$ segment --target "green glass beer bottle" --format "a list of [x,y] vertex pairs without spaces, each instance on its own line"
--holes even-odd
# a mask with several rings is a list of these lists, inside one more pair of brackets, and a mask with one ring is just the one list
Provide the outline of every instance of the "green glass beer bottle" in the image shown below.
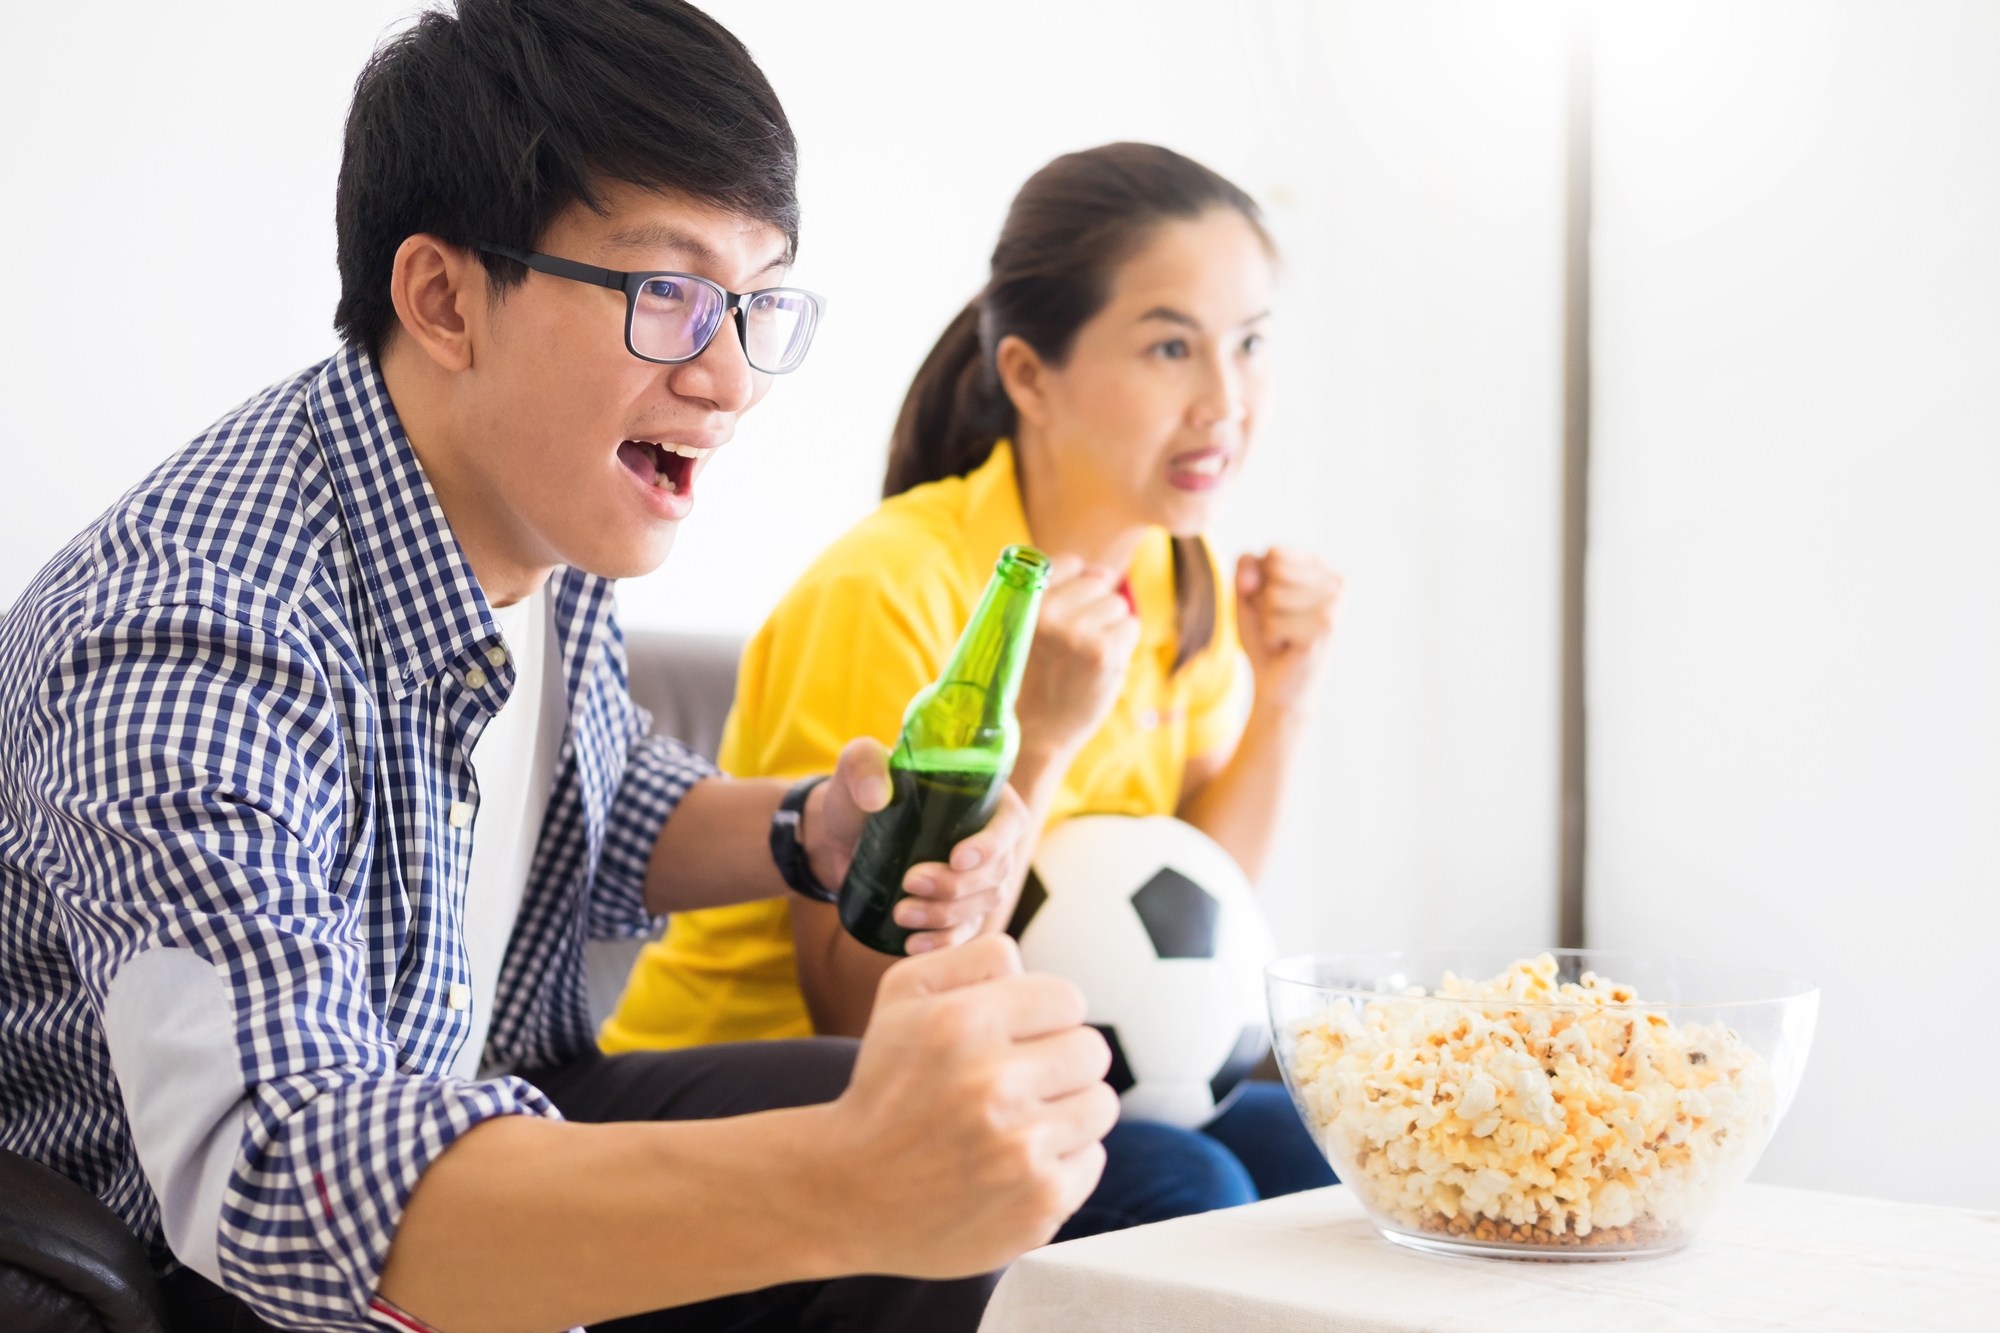
[[869,817],[839,895],[840,922],[858,941],[880,952],[902,956],[910,932],[892,919],[907,869],[916,863],[947,862],[952,848],[989,822],[1019,750],[1019,730],[1014,708],[1049,570],[1049,559],[1031,547],[1009,546],[1001,554],[984,593],[939,679],[915,695],[905,711],[901,734],[889,760],[892,789],[889,804]]

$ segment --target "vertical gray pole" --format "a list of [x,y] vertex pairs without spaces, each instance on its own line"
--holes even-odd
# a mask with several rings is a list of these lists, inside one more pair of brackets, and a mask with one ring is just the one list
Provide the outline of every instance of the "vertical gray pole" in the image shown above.
[[1560,831],[1558,941],[1564,948],[1585,946],[1585,863],[1587,832],[1585,632],[1591,405],[1590,318],[1592,191],[1592,69],[1588,3],[1571,5],[1568,66],[1565,267],[1560,749]]

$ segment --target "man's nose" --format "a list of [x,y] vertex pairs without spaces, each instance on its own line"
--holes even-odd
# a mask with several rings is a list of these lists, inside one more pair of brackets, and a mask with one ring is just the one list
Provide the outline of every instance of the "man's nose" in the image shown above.
[[732,306],[725,314],[725,321],[703,352],[692,361],[670,368],[669,386],[678,396],[706,401],[716,410],[729,413],[741,412],[751,404],[755,393],[754,373],[745,356],[743,337],[743,312],[740,306]]

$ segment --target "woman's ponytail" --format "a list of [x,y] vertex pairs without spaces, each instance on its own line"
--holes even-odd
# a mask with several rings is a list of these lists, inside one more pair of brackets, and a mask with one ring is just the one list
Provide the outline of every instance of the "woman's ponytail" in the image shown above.
[[1011,434],[1015,427],[1015,410],[994,375],[981,335],[984,296],[973,299],[949,324],[920,367],[908,391],[893,431],[882,494],[885,499],[931,481],[969,474],[987,461],[997,441]]

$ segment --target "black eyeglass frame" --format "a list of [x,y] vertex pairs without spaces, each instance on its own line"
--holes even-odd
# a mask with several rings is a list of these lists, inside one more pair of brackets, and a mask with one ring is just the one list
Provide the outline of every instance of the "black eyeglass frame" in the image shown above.
[[[775,287],[737,294],[700,275],[668,270],[621,272],[544,254],[495,245],[475,244],[474,250],[510,259],[538,272],[623,292],[626,298],[624,341],[630,355],[653,364],[676,365],[694,361],[708,349],[726,321],[735,323],[745,358],[752,368],[766,374],[788,374],[802,366],[813,334],[828,305],[825,297],[798,287]],[[663,277],[695,282],[720,294],[723,300],[723,318],[692,353],[679,358],[661,358],[640,353],[631,341],[639,293],[647,281]],[[747,321],[743,314],[746,302],[772,292],[794,293],[808,298],[813,304],[813,327],[806,346],[793,365],[782,370],[767,370],[750,359]]]

